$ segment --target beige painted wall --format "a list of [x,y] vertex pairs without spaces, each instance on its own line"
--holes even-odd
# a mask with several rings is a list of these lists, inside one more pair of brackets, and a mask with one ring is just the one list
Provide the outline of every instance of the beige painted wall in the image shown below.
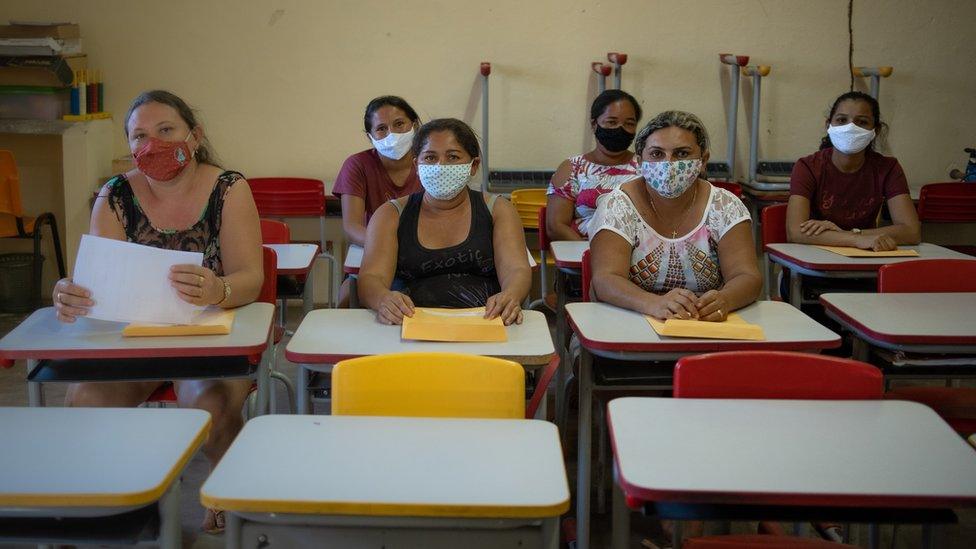
[[[80,22],[90,65],[105,71],[108,108],[120,117],[133,96],[145,88],[168,87],[200,109],[208,131],[224,163],[249,175],[294,174],[333,179],[345,156],[368,145],[360,131],[363,106],[371,97],[388,92],[404,95],[425,117],[460,116],[480,129],[479,61],[492,61],[491,146],[493,167],[549,167],[590,145],[585,112],[594,89],[588,65],[613,50],[629,53],[623,87],[636,95],[649,113],[675,107],[699,113],[712,132],[715,158],[725,158],[724,96],[727,79],[716,58],[719,50],[746,54],[774,68],[763,88],[761,158],[792,159],[815,150],[830,100],[848,88],[846,0],[755,1],[501,0],[492,1],[270,0],[247,1],[5,0],[0,8],[0,19],[65,20]],[[901,159],[913,186],[945,178],[950,167],[964,164],[962,148],[975,144],[976,42],[969,39],[976,1],[854,0],[855,65],[893,64],[896,72],[880,86],[883,114],[891,124],[890,151]],[[749,83],[743,83],[739,143],[740,168],[746,159]],[[126,152],[120,136],[117,151]]]

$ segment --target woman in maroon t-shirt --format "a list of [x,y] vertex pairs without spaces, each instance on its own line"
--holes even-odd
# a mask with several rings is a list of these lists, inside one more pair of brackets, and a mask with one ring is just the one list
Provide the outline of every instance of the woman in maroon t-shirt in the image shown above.
[[[920,240],[920,224],[909,194],[908,184],[901,166],[895,158],[884,156],[874,151],[872,146],[878,130],[886,126],[881,122],[878,101],[871,96],[860,92],[848,92],[836,98],[827,121],[827,135],[822,140],[820,151],[796,161],[791,177],[791,195],[788,202],[787,231],[789,240],[796,243],[849,246],[878,251],[895,249],[899,245],[917,244]],[[883,202],[887,204],[893,224],[882,227],[876,226]]]

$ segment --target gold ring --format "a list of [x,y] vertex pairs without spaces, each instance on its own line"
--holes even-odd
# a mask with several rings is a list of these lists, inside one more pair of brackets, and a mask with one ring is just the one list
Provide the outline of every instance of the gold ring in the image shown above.
[[722,310],[720,309],[717,310],[717,311],[719,315],[719,316],[723,316]]
[[198,285],[202,287],[202,286],[204,282],[204,278],[202,275],[198,275],[199,280]]

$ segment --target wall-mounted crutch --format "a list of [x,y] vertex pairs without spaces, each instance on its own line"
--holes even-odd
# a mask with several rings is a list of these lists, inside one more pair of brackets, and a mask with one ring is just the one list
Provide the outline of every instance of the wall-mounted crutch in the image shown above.
[[488,153],[489,145],[489,91],[488,80],[491,70],[491,66],[490,62],[480,62],[480,72],[482,76],[482,141],[481,164],[481,192],[488,193],[489,175],[489,157]]
[[611,66],[600,62],[591,62],[591,68],[597,76],[597,82],[598,94],[603,93],[606,89],[606,79],[611,74],[612,68]]
[[758,142],[760,115],[761,82],[763,77],[767,76],[771,72],[771,67],[767,65],[759,65],[755,66],[745,66],[741,68],[741,73],[746,76],[751,76],[753,81],[752,98],[752,124],[750,132],[749,165],[748,177],[747,181],[751,183],[756,181],[758,161]]
[[612,52],[607,52],[607,59],[614,65],[614,73],[615,89],[621,89],[622,67],[627,61],[628,57],[626,53]]
[[870,90],[870,95],[874,98],[878,100],[880,83],[880,79],[889,77],[893,71],[893,67],[889,66],[882,66],[878,67],[854,67],[852,70],[854,76],[861,77],[871,77]]
[[747,66],[750,56],[719,53],[720,63],[731,65],[730,72],[730,90],[727,121],[727,131],[728,137],[727,152],[728,180],[735,182],[735,162],[739,84],[740,67]]

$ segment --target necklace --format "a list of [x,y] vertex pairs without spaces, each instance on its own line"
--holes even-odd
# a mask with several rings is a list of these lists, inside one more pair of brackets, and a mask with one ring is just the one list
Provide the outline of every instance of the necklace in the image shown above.
[[[695,188],[692,199],[686,207],[683,214],[678,223],[673,225],[671,236],[671,240],[677,238],[677,229],[686,219],[692,207],[695,203],[697,198],[697,193],[699,185],[696,180],[695,184]],[[654,203],[653,197],[649,195],[649,198],[652,209],[657,217],[663,219],[661,215],[658,212]]]

